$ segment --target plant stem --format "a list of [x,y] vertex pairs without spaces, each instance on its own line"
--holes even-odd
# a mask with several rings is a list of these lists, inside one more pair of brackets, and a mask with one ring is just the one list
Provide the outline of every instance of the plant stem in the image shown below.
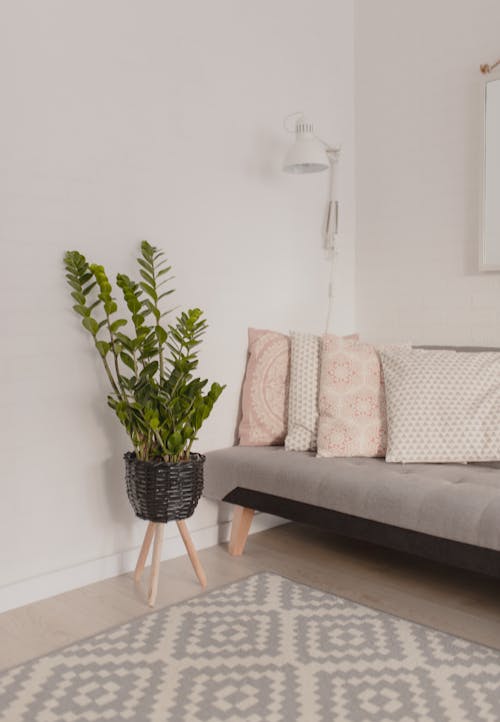
[[108,363],[105,357],[101,355],[102,361],[107,375],[113,389],[113,390],[118,397],[120,397],[120,391],[116,383]]
[[157,430],[154,430],[154,434],[157,441],[164,455],[168,455],[167,449],[166,448],[160,435]]
[[[158,343],[158,353],[159,373],[160,385],[163,380],[164,376],[163,345],[157,337]],[[157,281],[156,270],[155,262],[153,261],[152,265],[153,287],[156,294],[158,293],[157,285]],[[158,313],[159,313],[158,301],[156,299],[155,303],[155,307]],[[156,323],[157,327],[159,325],[159,321],[157,319]]]
[[121,393],[119,394],[124,401],[128,402],[128,398],[126,393],[121,383],[120,378],[120,371],[119,367],[118,356],[115,349],[115,343],[116,343],[114,335],[111,329],[110,316],[106,311],[106,321],[111,343],[111,349],[113,354],[114,360],[115,371],[117,379],[116,379]]

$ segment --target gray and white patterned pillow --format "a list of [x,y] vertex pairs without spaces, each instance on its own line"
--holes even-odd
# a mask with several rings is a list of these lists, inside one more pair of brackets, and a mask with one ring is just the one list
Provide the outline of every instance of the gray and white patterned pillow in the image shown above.
[[320,337],[312,334],[291,332],[290,383],[288,405],[288,431],[285,440],[285,448],[289,451],[303,451],[316,449],[318,417],[318,397],[321,341]]
[[[300,451],[317,450],[317,435],[319,415],[318,406],[318,397],[320,380],[321,346],[322,342],[321,337],[310,333],[290,332],[290,381],[288,403],[288,428],[285,440],[285,449],[289,451]],[[343,337],[344,339],[358,340],[357,333]]]
[[406,462],[457,463],[500,460],[500,352],[459,352],[451,350],[387,349],[380,351],[384,377],[387,407],[388,437],[386,462]]

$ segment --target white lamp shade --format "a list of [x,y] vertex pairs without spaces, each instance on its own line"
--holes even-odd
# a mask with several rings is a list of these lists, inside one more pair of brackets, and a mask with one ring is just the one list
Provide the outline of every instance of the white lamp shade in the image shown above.
[[296,130],[296,140],[289,150],[286,156],[283,168],[284,172],[303,174],[323,171],[328,169],[330,165],[328,157],[325,148],[319,140],[314,137],[312,124],[303,121],[297,123]]

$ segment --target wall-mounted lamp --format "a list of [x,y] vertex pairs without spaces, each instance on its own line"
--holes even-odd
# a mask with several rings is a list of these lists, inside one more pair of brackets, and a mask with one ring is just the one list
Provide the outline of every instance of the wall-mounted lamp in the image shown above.
[[[307,121],[301,113],[296,113],[285,118],[284,126],[287,131],[295,133],[295,142],[290,148],[285,158],[283,169],[286,173],[299,174],[314,173],[330,169],[330,198],[327,211],[324,233],[324,243],[326,249],[333,250],[335,245],[335,237],[338,233],[339,213],[339,206],[338,201],[335,197],[334,168],[340,157],[340,147],[332,147],[314,134],[313,124]],[[290,122],[292,118],[296,118],[294,129],[290,128]]]

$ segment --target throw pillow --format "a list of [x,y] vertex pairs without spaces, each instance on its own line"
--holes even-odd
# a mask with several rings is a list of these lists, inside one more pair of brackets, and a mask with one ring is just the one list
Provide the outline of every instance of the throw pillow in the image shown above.
[[386,387],[388,423],[388,446],[386,460],[390,462],[429,462],[436,463],[492,461],[500,460],[500,352],[459,352],[451,350],[388,349],[381,352],[381,356]]
[[354,339],[344,339],[326,334],[323,340],[321,364],[319,399],[318,456],[325,457],[353,456],[374,457],[383,457],[386,451],[387,429],[384,386],[379,356],[377,348],[370,344],[358,342]]
[[[288,430],[285,442],[285,448],[290,451],[300,451],[315,450],[317,446],[318,404],[321,345],[321,337],[313,334],[305,333],[291,332],[290,384],[288,412]],[[357,334],[345,338],[358,339]]]
[[239,428],[239,444],[247,446],[272,445],[284,444],[287,427],[290,344],[289,336],[268,330],[261,330],[250,328],[248,332],[249,341],[247,366],[242,393],[242,416]]
[[318,397],[320,358],[321,340],[319,336],[313,334],[292,332],[290,335],[291,345],[289,402],[288,409],[288,431],[285,441],[285,449],[291,451],[301,451],[315,449],[316,445],[318,414]]

